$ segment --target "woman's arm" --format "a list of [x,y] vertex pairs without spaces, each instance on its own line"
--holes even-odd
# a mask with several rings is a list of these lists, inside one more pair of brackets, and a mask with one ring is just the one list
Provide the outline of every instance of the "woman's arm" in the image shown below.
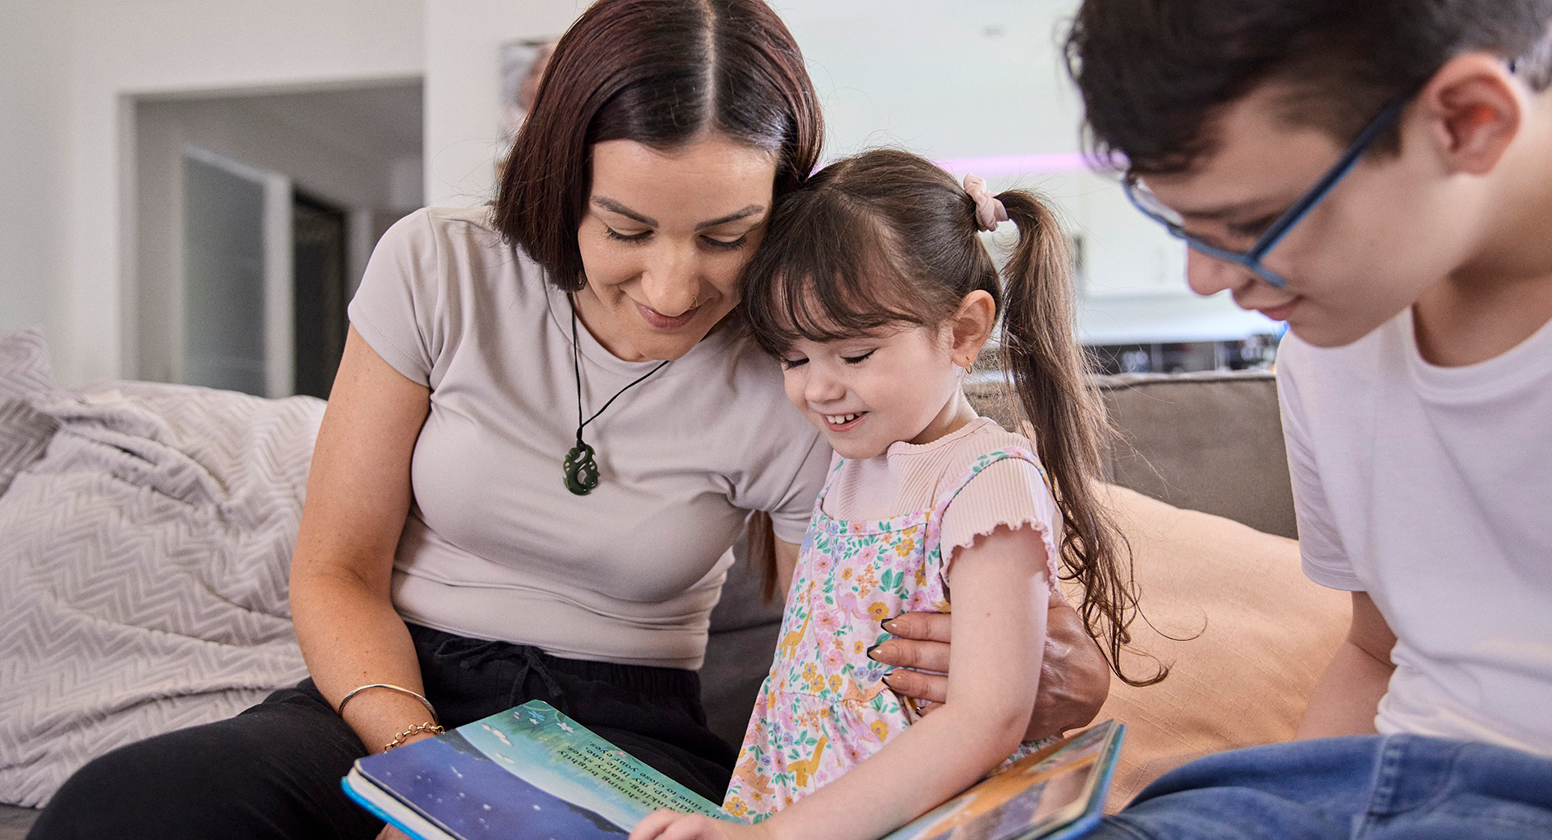
[[790,590],[792,580],[801,548],[799,544],[790,543],[774,537],[774,545],[776,564],[777,592],[783,599]]
[[[1096,716],[1108,697],[1111,672],[1107,661],[1075,610],[1054,590],[1048,600],[1045,645],[1038,695],[1025,734],[1025,740],[1038,740],[1088,725]],[[898,693],[937,704],[947,696],[948,678],[943,675],[951,661],[952,622],[949,614],[906,613],[887,622],[884,629],[897,637],[876,647],[871,656],[882,663],[899,667],[889,678],[889,685]]]
[[[376,354],[352,326],[317,439],[291,571],[290,602],[298,639],[311,676],[324,696],[335,705],[352,688],[371,683],[389,683],[423,693],[419,666],[406,627],[391,603],[390,584],[395,551],[411,504],[410,462],[417,437],[429,410],[429,390],[404,378]],[[427,710],[411,696],[375,688],[351,699],[344,717],[370,752],[378,752],[402,730],[430,719]]]
[[750,837],[867,840],[887,833],[975,783],[1010,755],[1022,740],[1039,681],[1046,616],[1044,605],[1047,588],[1043,543],[1033,528],[1000,530],[959,553],[951,572],[953,634],[957,642],[951,649],[946,700],[939,709],[892,738],[880,751],[839,778],[757,826],[740,826],[692,815],[658,812],[639,824],[630,839],[710,837]]

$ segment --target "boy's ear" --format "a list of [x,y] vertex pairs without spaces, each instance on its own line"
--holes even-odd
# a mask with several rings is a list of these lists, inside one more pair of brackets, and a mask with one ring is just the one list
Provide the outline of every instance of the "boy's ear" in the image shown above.
[[966,295],[950,320],[952,351],[957,364],[962,359],[966,365],[975,359],[990,336],[996,321],[996,305],[991,295],[983,290],[976,290]]
[[1457,56],[1441,67],[1418,94],[1419,115],[1427,121],[1429,135],[1448,171],[1482,176],[1494,168],[1519,130],[1526,105],[1523,93],[1501,57],[1481,52],[1469,52]]

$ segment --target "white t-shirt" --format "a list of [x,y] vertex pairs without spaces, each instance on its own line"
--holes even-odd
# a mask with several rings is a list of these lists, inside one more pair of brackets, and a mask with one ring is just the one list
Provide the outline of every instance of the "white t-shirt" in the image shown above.
[[[577,399],[570,304],[533,262],[489,227],[487,208],[420,210],[393,226],[378,245],[349,309],[350,321],[374,351],[404,376],[430,388],[430,412],[415,446],[411,474],[414,502],[398,548],[392,589],[396,608],[410,621],[461,635],[535,645],[555,656],[698,669],[703,657],[709,619],[732,555],[728,552],[751,510],[770,511],[779,538],[800,543],[829,460],[827,443],[785,400],[779,366],[749,339],[721,329],[626,393],[585,429],[585,440],[597,450],[602,482],[589,496],[572,495],[563,485],[562,460],[575,441]],[[612,355],[579,325],[584,417],[658,363],[625,362]]]
[[1488,742],[1552,756],[1552,323],[1511,350],[1482,364],[1447,368],[1429,364],[1418,355],[1410,309],[1355,344],[1342,348],[1316,349],[1291,335],[1282,342],[1277,371],[1305,572],[1326,587],[1368,592],[1398,638],[1392,657],[1396,667],[1375,719],[1379,730]]

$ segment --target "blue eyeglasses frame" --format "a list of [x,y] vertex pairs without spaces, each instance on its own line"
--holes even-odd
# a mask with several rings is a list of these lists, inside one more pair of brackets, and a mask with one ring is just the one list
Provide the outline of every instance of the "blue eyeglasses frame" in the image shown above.
[[1123,190],[1130,201],[1141,213],[1159,223],[1173,236],[1183,241],[1191,248],[1209,257],[1231,263],[1252,272],[1275,287],[1286,288],[1287,280],[1264,265],[1261,260],[1280,240],[1339,184],[1377,139],[1396,122],[1413,93],[1407,93],[1390,100],[1347,148],[1336,162],[1316,184],[1277,218],[1246,252],[1233,251],[1210,244],[1186,232],[1180,223],[1165,216],[1149,206],[1139,194],[1146,189],[1138,184],[1138,176],[1128,173],[1122,181]]

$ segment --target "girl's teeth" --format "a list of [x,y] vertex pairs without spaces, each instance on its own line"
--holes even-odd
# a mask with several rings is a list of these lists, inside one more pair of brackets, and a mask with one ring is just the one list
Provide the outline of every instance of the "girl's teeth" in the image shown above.
[[842,425],[856,418],[858,414],[848,414],[846,415],[826,415],[827,421],[835,425]]

